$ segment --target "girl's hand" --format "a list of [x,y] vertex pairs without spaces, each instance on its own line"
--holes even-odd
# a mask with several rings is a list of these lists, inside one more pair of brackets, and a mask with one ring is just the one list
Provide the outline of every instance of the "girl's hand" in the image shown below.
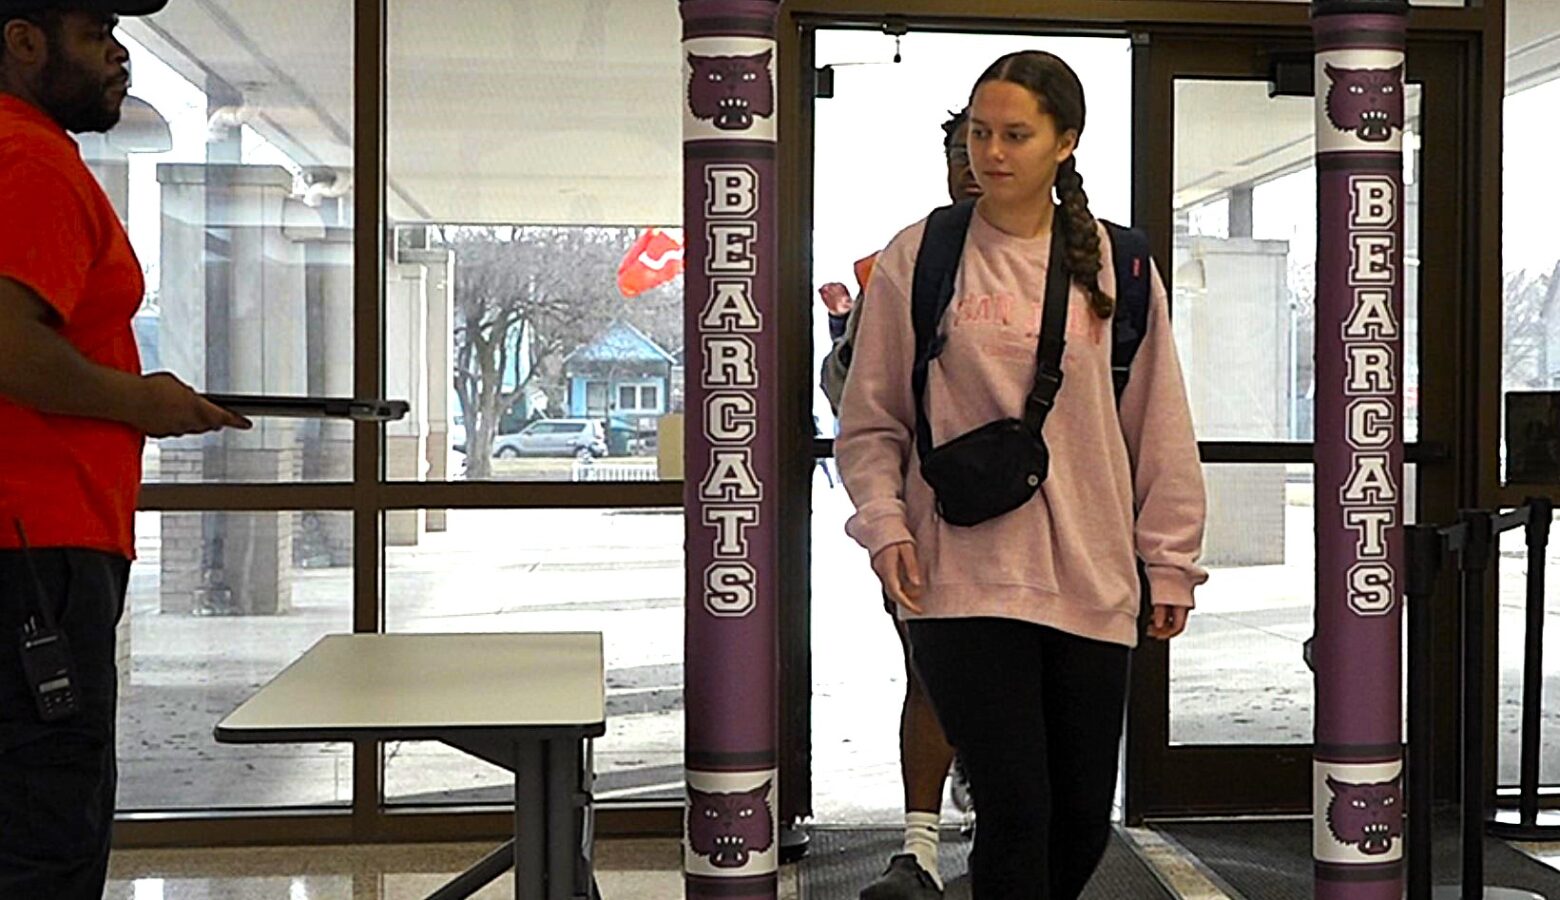
[[1183,633],[1186,627],[1190,609],[1182,606],[1154,605],[1152,609],[1152,623],[1147,633],[1154,638],[1167,641]]
[[919,602],[923,586],[921,571],[914,542],[901,542],[882,549],[872,560],[873,569],[879,578],[886,596],[907,610],[918,615],[924,612]]

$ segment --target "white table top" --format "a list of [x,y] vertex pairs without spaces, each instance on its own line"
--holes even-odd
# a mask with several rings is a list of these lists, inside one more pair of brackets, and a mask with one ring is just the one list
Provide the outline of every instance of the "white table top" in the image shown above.
[[601,633],[567,634],[416,634],[327,636],[217,725],[217,739],[226,741],[317,740],[360,733],[601,726],[605,720],[603,647]]

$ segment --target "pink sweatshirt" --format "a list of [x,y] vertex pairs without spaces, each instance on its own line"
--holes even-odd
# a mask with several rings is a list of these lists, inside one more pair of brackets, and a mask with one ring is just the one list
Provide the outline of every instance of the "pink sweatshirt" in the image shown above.
[[[1090,638],[1131,646],[1137,642],[1139,598],[1135,554],[1146,561],[1153,603],[1192,607],[1193,589],[1208,577],[1198,565],[1206,516],[1203,477],[1161,279],[1154,271],[1148,327],[1118,413],[1111,379],[1112,326],[1092,313],[1086,293],[1074,283],[1070,298],[1062,387],[1043,431],[1052,458],[1048,480],[1025,507],[973,527],[951,526],[937,517],[932,492],[920,475],[914,435],[916,417],[911,384],[914,348],[909,298],[924,221],[901,232],[882,253],[864,298],[850,373],[842,402],[836,458],[856,511],[845,530],[873,555],[895,543],[914,541],[923,571],[922,604],[926,618],[1001,617],[1029,621]],[[947,345],[930,367],[926,404],[935,446],[1004,416],[1020,417],[1033,382],[1050,238],[1020,239],[1001,232],[976,213],[969,230],[953,300],[942,323]],[[1102,289],[1115,294],[1109,241],[1101,227]]]

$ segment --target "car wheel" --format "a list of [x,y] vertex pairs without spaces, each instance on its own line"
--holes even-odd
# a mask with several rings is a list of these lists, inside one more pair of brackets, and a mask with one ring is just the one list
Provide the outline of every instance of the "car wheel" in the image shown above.
[[594,455],[590,449],[586,447],[580,447],[576,449],[574,456],[578,460],[587,462],[594,460]]
[[519,452],[515,447],[505,445],[499,448],[495,454],[498,458],[505,459],[514,459],[520,456]]

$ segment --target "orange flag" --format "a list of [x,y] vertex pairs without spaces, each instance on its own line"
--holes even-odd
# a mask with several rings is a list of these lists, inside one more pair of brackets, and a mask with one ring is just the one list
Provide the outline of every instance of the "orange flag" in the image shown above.
[[618,271],[618,285],[623,297],[634,298],[675,278],[684,268],[684,243],[681,229],[649,228],[635,243],[625,256]]

